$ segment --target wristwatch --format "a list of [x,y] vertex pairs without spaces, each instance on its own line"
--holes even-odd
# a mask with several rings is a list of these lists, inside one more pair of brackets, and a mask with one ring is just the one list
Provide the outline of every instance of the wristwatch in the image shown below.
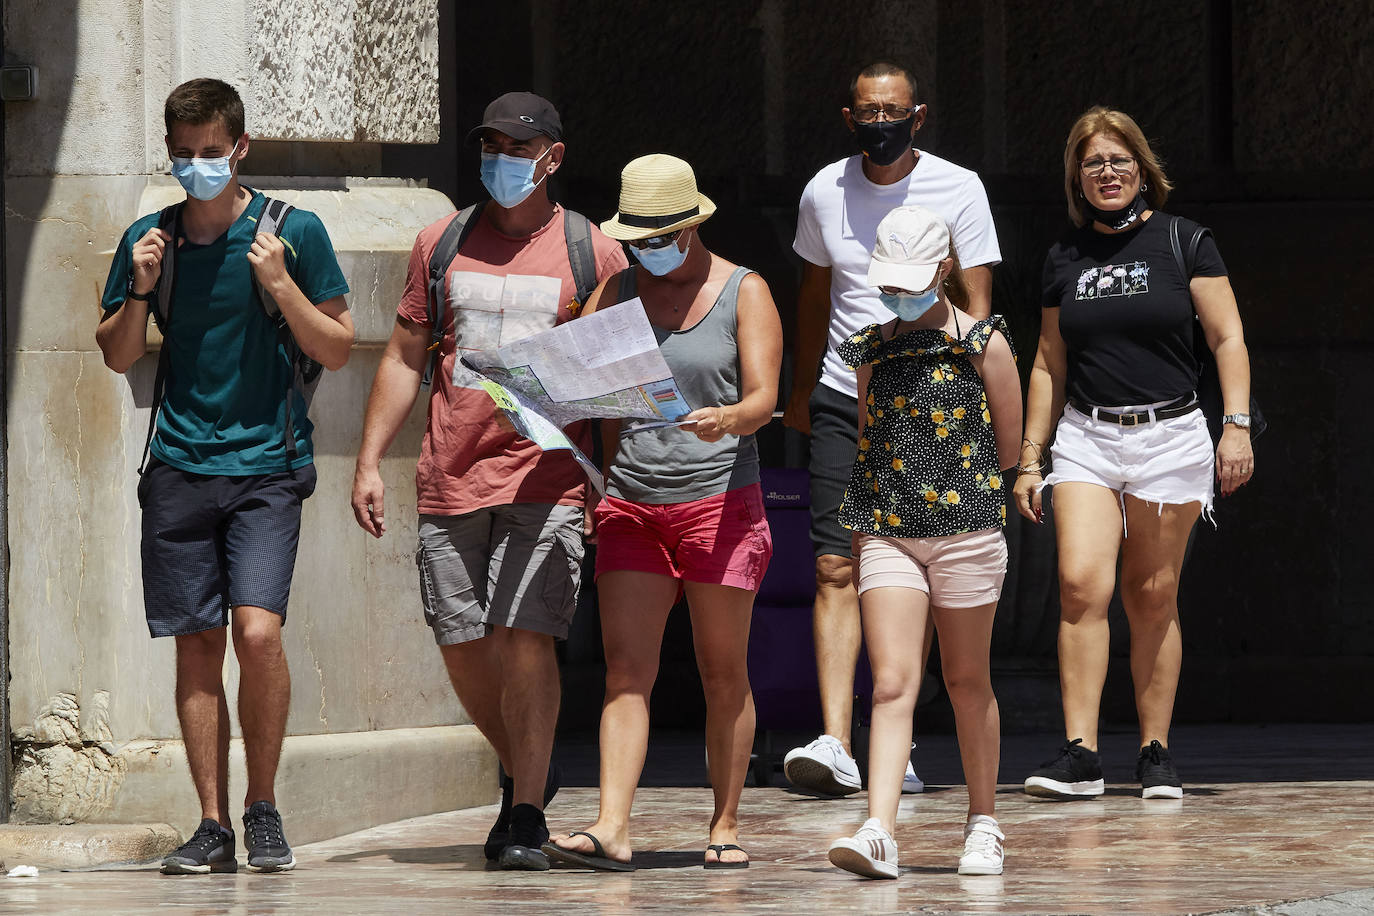
[[1222,425],[1230,424],[1242,429],[1249,429],[1251,425],[1251,418],[1249,414],[1243,413],[1227,414],[1222,417]]
[[145,302],[149,301],[153,292],[139,293],[135,291],[133,278],[130,277],[126,292],[126,299],[132,299]]

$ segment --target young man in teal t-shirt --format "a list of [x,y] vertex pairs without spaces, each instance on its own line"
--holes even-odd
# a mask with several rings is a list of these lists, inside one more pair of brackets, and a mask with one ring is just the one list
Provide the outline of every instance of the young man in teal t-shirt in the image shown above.
[[169,246],[176,246],[170,317],[164,323],[165,389],[137,494],[143,510],[141,554],[145,610],[151,635],[175,637],[177,653],[176,704],[191,773],[201,803],[202,822],[189,841],[163,860],[164,873],[235,872],[237,865],[228,799],[229,717],[221,675],[229,626],[242,674],[238,708],[249,774],[243,819],[250,871],[283,871],[296,865],[275,806],[274,782],[289,704],[290,678],[281,640],[299,533],[301,503],[315,488],[310,422],[295,377],[287,340],[265,311],[254,284],[275,301],[300,351],[330,370],[344,366],[355,335],[344,297],[348,289],[326,231],[315,213],[293,210],[273,235],[256,232],[266,198],[239,183],[236,169],[250,149],[241,99],[233,87],[214,79],[196,79],[176,87],[165,102],[166,140],[173,172],[188,194],[171,235],[159,226],[159,214],[144,215],[124,232],[107,279],[96,338],[109,368],[124,373],[147,351],[146,329]]

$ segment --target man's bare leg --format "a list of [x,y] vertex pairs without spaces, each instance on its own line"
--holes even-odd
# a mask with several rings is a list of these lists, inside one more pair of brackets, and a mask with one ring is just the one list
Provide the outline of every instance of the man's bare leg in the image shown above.
[[282,617],[261,607],[239,606],[233,611],[233,645],[241,671],[238,707],[246,758],[248,780],[244,803],[245,808],[258,801],[267,801],[275,805],[275,781],[289,708],[291,680],[281,639]]
[[223,683],[223,664],[226,645],[226,629],[220,628],[176,637],[176,705],[189,767],[201,806],[201,818],[214,820],[227,829],[233,829],[228,813],[228,758],[230,723]]

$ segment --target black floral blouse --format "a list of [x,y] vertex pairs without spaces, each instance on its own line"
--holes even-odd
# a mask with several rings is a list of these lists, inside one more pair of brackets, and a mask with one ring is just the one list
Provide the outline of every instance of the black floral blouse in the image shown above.
[[1010,334],[1003,316],[996,315],[973,324],[960,340],[939,329],[920,329],[901,333],[884,342],[877,324],[866,326],[841,344],[837,354],[851,367],[874,364],[866,399],[866,423],[840,513],[841,525],[857,532],[894,537],[931,537],[953,535],[1003,526],[1006,518],[1004,486],[984,385],[969,356],[982,352],[993,331],[1000,331],[1010,344]]

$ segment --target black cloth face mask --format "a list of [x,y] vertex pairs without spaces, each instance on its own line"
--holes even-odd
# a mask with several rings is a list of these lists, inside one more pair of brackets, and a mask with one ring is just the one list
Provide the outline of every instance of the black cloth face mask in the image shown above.
[[1096,207],[1084,196],[1083,203],[1084,207],[1095,221],[1102,223],[1115,231],[1123,230],[1136,222],[1144,211],[1149,208],[1142,193],[1138,192],[1133,201],[1127,207],[1117,210],[1103,210]]
[[912,134],[911,129],[915,116],[915,112],[907,118],[897,122],[881,121],[866,124],[854,121],[854,136],[862,152],[878,166],[887,166],[895,162],[908,150],[912,148]]

